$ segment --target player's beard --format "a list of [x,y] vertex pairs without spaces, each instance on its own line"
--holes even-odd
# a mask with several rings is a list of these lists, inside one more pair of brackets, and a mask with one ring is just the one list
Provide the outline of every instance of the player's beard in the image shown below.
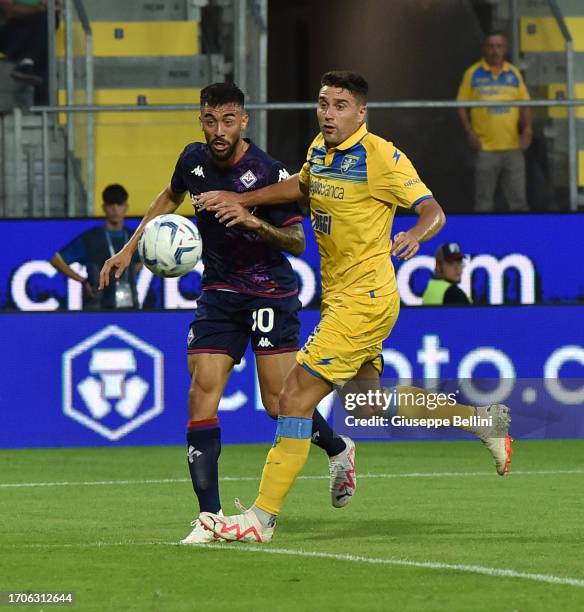
[[211,155],[216,161],[223,162],[229,160],[235,153],[238,141],[231,144],[227,141],[221,139],[217,141],[228,145],[228,146],[224,151],[220,152],[216,151],[213,147],[213,142],[218,142],[213,140],[209,145],[209,150]]

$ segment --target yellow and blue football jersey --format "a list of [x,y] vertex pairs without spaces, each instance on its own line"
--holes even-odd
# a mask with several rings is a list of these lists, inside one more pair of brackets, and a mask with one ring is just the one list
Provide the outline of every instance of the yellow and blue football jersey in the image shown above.
[[[465,72],[458,91],[457,100],[461,101],[468,100],[475,101],[482,100],[487,101],[530,100],[529,94],[519,70],[512,63],[504,62],[501,72],[496,77],[487,61],[483,59],[473,65]],[[483,150],[488,151],[515,150],[519,148],[519,122],[520,112],[519,107],[502,106],[485,108],[473,107],[470,112],[471,123],[473,130],[477,133]]]
[[395,275],[390,257],[391,242],[390,233],[397,206],[409,208],[433,196],[421,180],[407,157],[390,142],[368,132],[365,125],[339,146],[327,150],[321,133],[316,137],[308,150],[307,159],[300,173],[300,181],[309,191],[312,223],[320,253],[323,294],[336,293],[359,295],[373,292],[378,295],[385,295],[396,291]]
[[370,363],[380,372],[382,368],[380,354],[383,340],[388,336],[397,319],[400,304],[393,266],[390,258],[392,221],[398,206],[409,208],[433,196],[418,176],[409,159],[390,142],[367,132],[365,125],[339,146],[327,150],[322,135],[316,137],[310,147],[299,178],[310,194],[311,220],[320,252],[323,299],[320,322],[305,345],[297,355],[297,362],[313,374],[331,382],[340,382],[354,377],[363,364]]

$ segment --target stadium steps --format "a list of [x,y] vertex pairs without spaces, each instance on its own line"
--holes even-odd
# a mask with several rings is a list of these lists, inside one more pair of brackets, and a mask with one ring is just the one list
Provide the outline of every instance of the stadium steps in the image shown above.
[[[223,80],[225,72],[223,57],[218,55],[201,55],[200,50],[200,11],[192,0],[120,2],[116,0],[84,0],[94,37],[94,103],[100,105],[194,104],[198,102],[201,87],[210,82]],[[124,184],[130,193],[130,215],[143,215],[152,200],[169,182],[177,157],[187,142],[203,138],[194,112],[158,113],[125,113],[99,113],[95,117],[95,213],[101,214],[101,192],[106,184],[117,182]],[[85,81],[85,71],[83,37],[81,31],[75,42],[75,74],[80,88]],[[64,39],[62,29],[57,36],[57,52],[60,59],[60,74],[64,74]],[[84,144],[82,136],[75,149],[83,164]],[[75,92],[76,101],[84,103],[84,91]],[[59,91],[60,102],[65,100],[64,91]],[[190,211],[190,206],[185,205],[185,211]],[[65,87],[62,79],[59,87]]]
[[90,21],[179,21],[189,19],[188,8],[189,0],[130,0],[83,0],[85,5]]
[[[565,99],[567,94],[566,75],[565,42],[554,18],[551,14],[548,3],[544,0],[520,0],[519,5],[520,15],[520,49],[526,65],[525,78],[528,86],[536,98],[552,99]],[[537,114],[546,120],[545,132],[549,143],[549,155],[552,165],[556,170],[554,174],[556,185],[565,186],[568,174],[567,167],[568,138],[567,121],[567,108],[550,108]],[[574,41],[576,87],[575,96],[584,99],[584,0],[559,0],[558,3]],[[579,187],[584,187],[584,107],[577,107],[577,132],[579,151],[578,159],[579,163],[578,181]]]
[[15,107],[27,107],[32,104],[34,95],[34,89],[29,85],[19,83],[10,77],[10,75],[15,65],[4,58],[0,53],[0,112],[7,111]]
[[[23,154],[20,161],[17,156],[14,139],[15,120],[13,115],[7,115],[2,118],[2,127],[0,137],[0,149],[3,162],[3,174],[5,181],[0,195],[3,199],[1,208],[7,217],[43,216],[43,179],[41,118],[33,115],[22,115],[22,129]],[[49,176],[51,197],[50,201],[49,214],[53,216],[64,216],[66,201],[65,139],[63,131],[55,126],[49,130],[49,149],[50,157]],[[27,152],[33,155],[31,183],[32,189],[29,194],[29,173]]]

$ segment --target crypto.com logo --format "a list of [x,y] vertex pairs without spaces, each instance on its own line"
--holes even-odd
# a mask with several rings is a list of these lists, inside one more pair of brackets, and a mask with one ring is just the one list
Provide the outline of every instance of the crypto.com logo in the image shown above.
[[116,441],[163,412],[163,355],[158,349],[115,325],[110,325],[63,353],[63,410],[66,415],[109,440]]

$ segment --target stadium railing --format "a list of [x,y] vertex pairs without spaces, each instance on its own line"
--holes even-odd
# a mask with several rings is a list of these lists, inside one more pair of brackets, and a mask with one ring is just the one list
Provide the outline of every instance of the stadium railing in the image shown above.
[[[42,153],[43,185],[43,210],[48,212],[50,197],[49,168],[50,162],[48,142],[49,122],[49,115],[63,113],[68,115],[85,114],[92,115],[96,113],[107,112],[125,113],[146,112],[150,113],[157,112],[198,111],[199,105],[195,104],[123,105],[68,105],[61,106],[32,106],[30,111],[41,115],[44,135]],[[368,108],[372,110],[411,109],[448,109],[482,107],[497,108],[502,106],[501,102],[437,100],[405,100],[401,101],[368,101]],[[576,107],[584,107],[584,99],[569,98],[562,100],[505,101],[504,106],[543,108],[567,108],[569,113],[575,114]],[[576,139],[575,134],[569,145],[575,150],[570,158],[569,188],[569,208],[573,211],[578,211],[578,185],[579,181],[577,160]],[[315,102],[292,102],[282,103],[247,104],[246,108],[250,111],[275,111],[310,110],[316,107]],[[88,172],[95,172],[94,168],[88,165]],[[87,147],[92,146],[93,142],[87,139]],[[580,178],[584,180],[584,172],[581,168]],[[88,214],[93,214],[93,207],[88,208]],[[93,155],[88,150],[87,157]],[[69,204],[66,211],[70,210]]]

